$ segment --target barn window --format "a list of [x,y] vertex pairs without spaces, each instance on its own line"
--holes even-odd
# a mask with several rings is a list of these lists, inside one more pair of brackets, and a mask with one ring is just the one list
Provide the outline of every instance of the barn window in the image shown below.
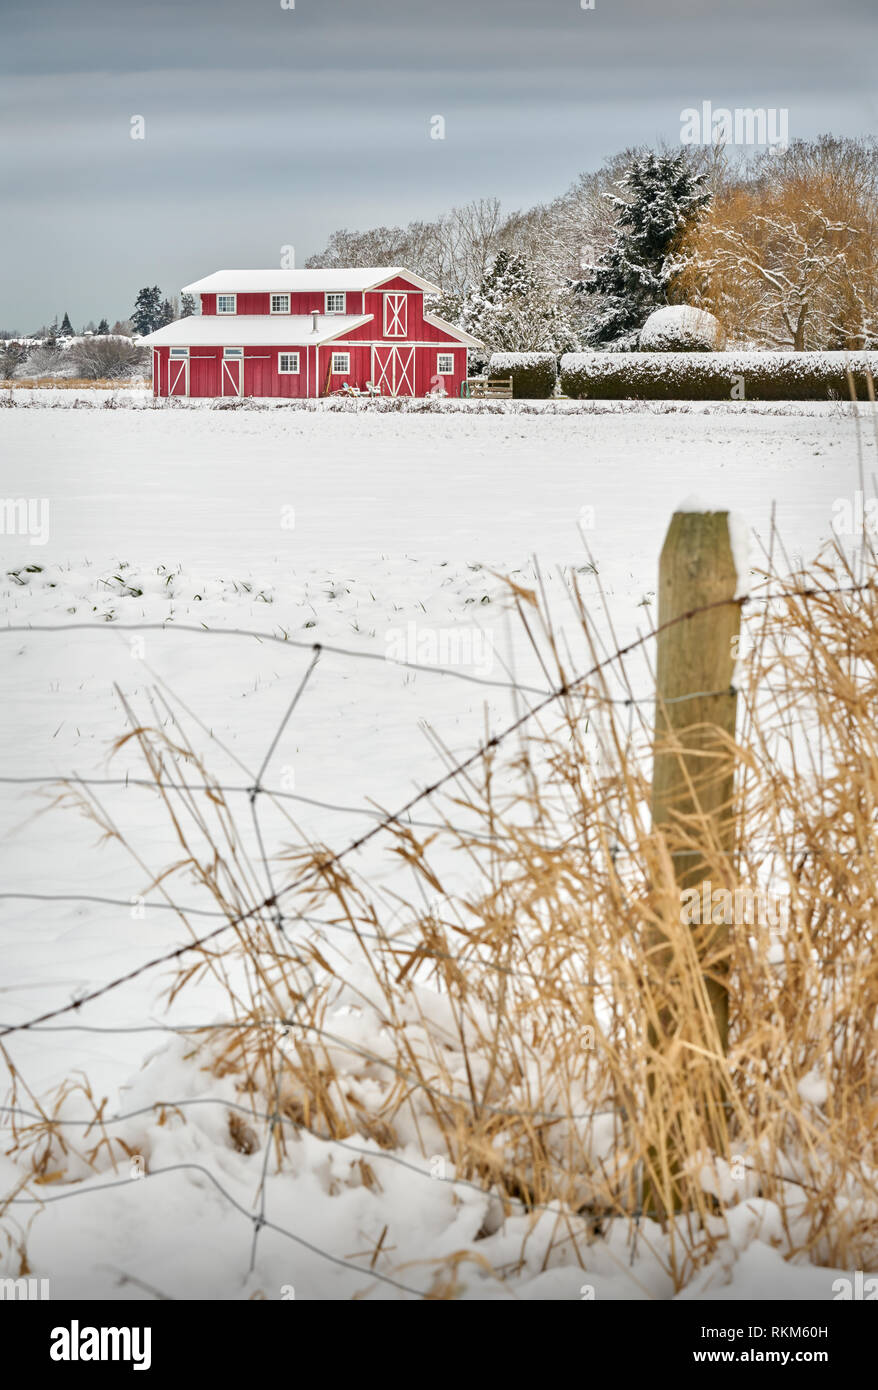
[[188,357],[189,349],[185,347],[175,347],[170,349],[170,356],[173,358],[183,358]]
[[346,307],[346,293],[327,293],[325,296],[325,313],[330,314],[340,313],[344,315]]
[[454,375],[454,357],[452,353],[439,353],[437,361],[437,373],[440,375]]
[[270,308],[272,314],[287,314],[290,312],[290,293],[277,293],[271,295]]
[[279,367],[278,369],[280,374],[298,374],[300,370],[299,361],[299,353],[279,353]]
[[348,374],[350,371],[350,352],[333,352],[332,357],[332,374]]
[[223,352],[224,359],[237,359],[243,357],[243,348],[239,347],[224,347]]
[[219,294],[217,297],[217,314],[232,314],[236,313],[236,294]]

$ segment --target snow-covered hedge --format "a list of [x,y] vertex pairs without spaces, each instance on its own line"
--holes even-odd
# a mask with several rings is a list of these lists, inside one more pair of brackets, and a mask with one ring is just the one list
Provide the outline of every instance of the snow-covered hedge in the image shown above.
[[672,305],[658,309],[650,315],[641,329],[638,342],[639,350],[643,352],[709,352],[719,350],[724,346],[724,333],[719,320],[710,312],[686,305]]
[[847,370],[853,371],[857,399],[868,400],[867,371],[878,380],[878,352],[821,352],[809,353],[749,351],[745,352],[625,353],[568,353],[561,358],[561,388],[564,395],[577,399],[802,400],[851,399]]
[[558,360],[556,355],[550,352],[503,353],[492,353],[488,366],[488,377],[512,378],[514,398],[544,399],[552,396],[558,376]]

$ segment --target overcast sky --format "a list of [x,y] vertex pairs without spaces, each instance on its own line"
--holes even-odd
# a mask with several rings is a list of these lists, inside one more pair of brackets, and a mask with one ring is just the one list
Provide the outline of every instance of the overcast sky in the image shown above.
[[[788,108],[790,136],[878,133],[878,0],[594,0],[594,9],[581,9],[580,0],[296,0],[292,9],[275,0],[70,0],[47,8],[30,0],[0,0],[0,327],[28,330],[68,309],[77,328],[90,318],[128,316],[138,287],[157,282],[167,293],[218,268],[277,266],[282,245],[294,244],[299,266],[340,226],[357,228],[429,217],[476,196],[497,195],[508,211],[551,198],[608,155],[629,144],[679,139],[681,110],[689,106]],[[445,117],[446,139],[430,139],[430,117]],[[133,116],[144,117],[145,139],[131,139]]]

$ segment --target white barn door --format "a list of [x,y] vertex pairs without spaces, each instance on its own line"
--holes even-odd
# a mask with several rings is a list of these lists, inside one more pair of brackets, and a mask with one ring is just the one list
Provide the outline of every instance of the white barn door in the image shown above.
[[185,396],[189,395],[188,382],[188,375],[189,361],[188,356],[184,357],[169,357],[168,396]]
[[224,358],[222,364],[221,387],[221,396],[240,396],[242,384],[241,380],[242,366],[242,359],[228,359]]
[[415,346],[408,347],[388,346],[374,346],[373,351],[372,379],[382,395],[401,396],[415,395]]

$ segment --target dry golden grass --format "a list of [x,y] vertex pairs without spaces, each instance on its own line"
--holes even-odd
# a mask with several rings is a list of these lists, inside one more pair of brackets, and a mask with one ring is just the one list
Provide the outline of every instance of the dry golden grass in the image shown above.
[[[806,572],[781,578],[774,556],[766,555],[762,590],[778,597],[747,606],[744,627],[752,649],[742,668],[737,741],[734,854],[704,843],[695,820],[657,833],[649,819],[652,706],[609,702],[636,682],[633,661],[612,664],[558,701],[429,799],[435,832],[396,823],[383,834],[398,878],[362,878],[348,860],[300,839],[292,823],[284,859],[298,888],[267,906],[263,866],[251,856],[232,808],[182,731],[179,714],[157,694],[146,722],[129,709],[132,733],[168,811],[178,854],[154,882],[172,903],[180,880],[204,885],[232,924],[225,936],[182,961],[168,997],[194,990],[208,975],[221,985],[235,1027],[194,1040],[191,1064],[233,1080],[255,1113],[278,1107],[289,1120],[329,1139],[361,1134],[387,1149],[412,1140],[506,1202],[562,1203],[569,1235],[583,1216],[592,1235],[614,1217],[636,1223],[646,1239],[645,1193],[662,1222],[661,1257],[678,1288],[715,1253],[738,1201],[759,1195],[778,1206],[787,1256],[847,1268],[871,1268],[878,1257],[878,941],[878,868],[874,855],[878,810],[878,591],[874,552],[866,535],[853,561],[836,548]],[[787,907],[780,925],[738,922],[720,959],[707,933],[682,923],[673,854],[698,847],[713,887],[771,889]],[[43,1183],[62,1177],[67,1147],[47,1108],[13,1134]],[[575,674],[552,627],[524,590],[509,591],[559,689]],[[705,987],[709,975],[730,979],[730,1046],[723,1055]],[[71,786],[62,794],[125,844],[126,836],[85,788]],[[601,658],[593,622],[574,580],[569,595],[586,648]],[[262,1128],[229,1117],[231,1143],[250,1153]],[[96,1123],[87,1163],[112,1145],[95,1098]],[[208,792],[170,790],[166,783],[204,778]],[[275,1130],[277,1161],[283,1164],[284,1130]]]
[[151,382],[144,378],[131,378],[99,379],[42,377],[0,380],[0,389],[11,390],[51,389],[62,390],[78,389],[113,390],[151,387]]

